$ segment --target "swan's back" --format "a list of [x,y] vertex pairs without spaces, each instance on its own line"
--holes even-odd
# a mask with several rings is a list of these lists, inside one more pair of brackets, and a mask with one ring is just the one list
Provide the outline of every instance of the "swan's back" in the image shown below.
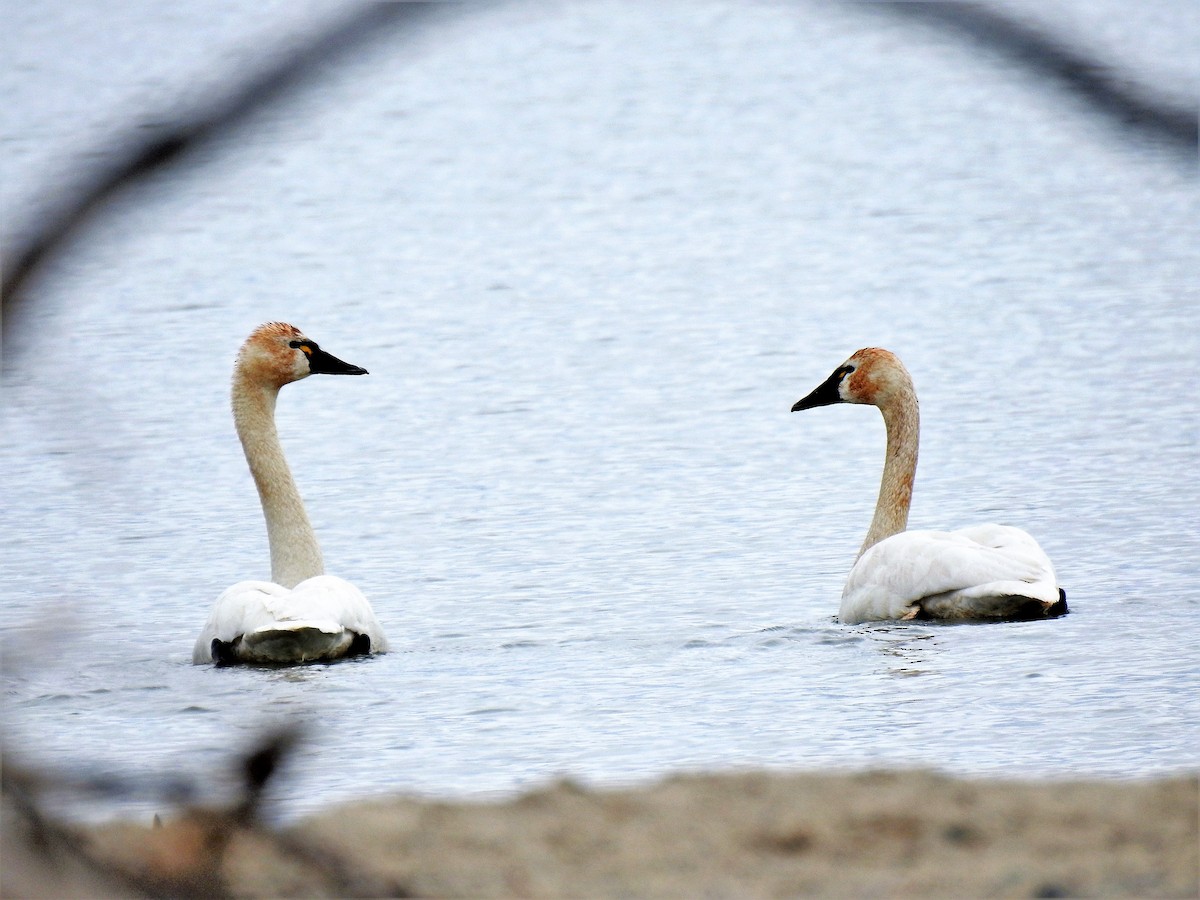
[[951,620],[979,620],[1040,617],[1065,612],[1052,563],[1031,535],[1017,528],[989,523],[956,531],[911,531],[899,533],[869,548],[854,565],[843,592],[839,619],[847,624],[875,620],[926,618]]
[[368,601],[358,588],[334,575],[318,575],[289,589],[268,581],[242,581],[229,588],[218,598],[192,650],[192,662],[247,662],[251,664],[282,664],[337,659],[345,656],[386,652],[388,641]]
[[369,652],[385,652],[388,648],[386,637],[367,600],[355,586],[336,576],[322,575],[308,579],[290,590],[274,583],[262,581],[242,581],[228,588],[218,599],[194,647],[193,662],[280,664],[337,658]]

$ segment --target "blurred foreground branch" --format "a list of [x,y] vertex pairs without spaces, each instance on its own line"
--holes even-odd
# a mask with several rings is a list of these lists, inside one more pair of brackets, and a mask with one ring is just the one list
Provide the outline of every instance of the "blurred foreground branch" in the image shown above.
[[157,815],[152,831],[133,825],[112,825],[88,831],[63,824],[45,811],[43,798],[49,793],[98,794],[124,797],[132,793],[157,795],[164,784],[176,795],[178,778],[141,782],[121,776],[94,778],[58,775],[4,760],[0,828],[4,849],[4,868],[0,876],[0,895],[11,897],[148,897],[201,898],[230,896],[229,872],[239,870],[238,854],[230,849],[236,843],[244,854],[260,850],[277,859],[286,859],[329,896],[371,896],[402,893],[393,886],[361,879],[333,852],[263,825],[259,817],[265,789],[300,740],[299,729],[285,728],[266,735],[238,761],[241,784],[238,799],[224,807],[208,808],[188,804],[164,823]]
[[179,116],[165,116],[174,123],[146,137],[144,131],[136,130],[119,139],[107,165],[98,167],[76,193],[63,197],[32,229],[29,237],[7,255],[0,266],[3,338],[12,353],[8,338],[17,324],[26,287],[43,263],[85,226],[91,214],[125,186],[176,163],[187,152],[242,125],[251,115],[299,88],[322,72],[322,64],[347,58],[351,52],[386,33],[414,26],[440,4],[421,2],[382,2],[363,6],[334,27],[284,57],[277,63],[202,109]]
[[1005,55],[1023,67],[1050,77],[1078,96],[1096,111],[1110,118],[1122,127],[1165,142],[1182,151],[1195,161],[1198,147],[1198,116],[1196,106],[1176,105],[1131,82],[1105,63],[1030,25],[977,3],[936,1],[932,2],[888,2],[867,4],[870,8],[883,10],[908,19],[924,21],[965,36]]
[[[411,27],[443,3],[385,2],[370,4],[217,101],[145,139],[140,131],[119,141],[108,165],[98,168],[79,191],[63,198],[28,232],[32,235],[0,262],[0,327],[11,356],[13,349],[8,339],[19,322],[25,290],[41,266],[86,224],[91,214],[123,187],[177,162],[190,148],[235,129],[260,108],[281,98],[320,73],[321,64],[349,56],[349,52],[388,32]],[[867,8],[938,25],[1001,52],[1022,66],[1049,76],[1124,128],[1155,138],[1181,151],[1194,163],[1198,144],[1198,120],[1196,108],[1176,105],[1128,82],[1109,67],[1038,29],[973,2],[887,2],[860,4]],[[477,10],[477,3],[465,6]]]

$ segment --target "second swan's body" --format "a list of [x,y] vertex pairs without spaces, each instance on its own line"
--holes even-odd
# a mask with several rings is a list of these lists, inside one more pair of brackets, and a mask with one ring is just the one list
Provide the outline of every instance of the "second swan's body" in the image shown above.
[[917,459],[919,424],[917,398],[908,371],[894,354],[878,348],[866,348],[854,354],[814,391],[791,407],[793,412],[843,402],[876,405],[882,412],[887,430],[887,454],[878,502],[872,524],[843,591],[838,619],[846,623],[917,618],[955,620],[1003,620],[1053,617],[1069,611],[1050,560],[1030,534],[1009,526],[987,524],[955,531],[906,531]]

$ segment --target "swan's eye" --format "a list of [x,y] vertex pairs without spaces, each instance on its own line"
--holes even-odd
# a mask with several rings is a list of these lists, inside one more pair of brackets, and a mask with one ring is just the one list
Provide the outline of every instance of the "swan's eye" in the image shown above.
[[838,380],[844,380],[845,377],[855,371],[855,366],[844,366],[838,370]]
[[307,355],[311,356],[314,349],[312,345],[308,342],[294,340],[289,343],[289,347],[293,349],[299,349]]

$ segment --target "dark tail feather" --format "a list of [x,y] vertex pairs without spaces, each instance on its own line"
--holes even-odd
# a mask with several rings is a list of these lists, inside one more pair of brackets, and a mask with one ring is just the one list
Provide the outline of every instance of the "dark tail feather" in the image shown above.
[[1045,617],[1056,617],[1066,615],[1069,611],[1065,591],[1060,586],[1059,591],[1059,600],[1048,608],[1045,613]]

